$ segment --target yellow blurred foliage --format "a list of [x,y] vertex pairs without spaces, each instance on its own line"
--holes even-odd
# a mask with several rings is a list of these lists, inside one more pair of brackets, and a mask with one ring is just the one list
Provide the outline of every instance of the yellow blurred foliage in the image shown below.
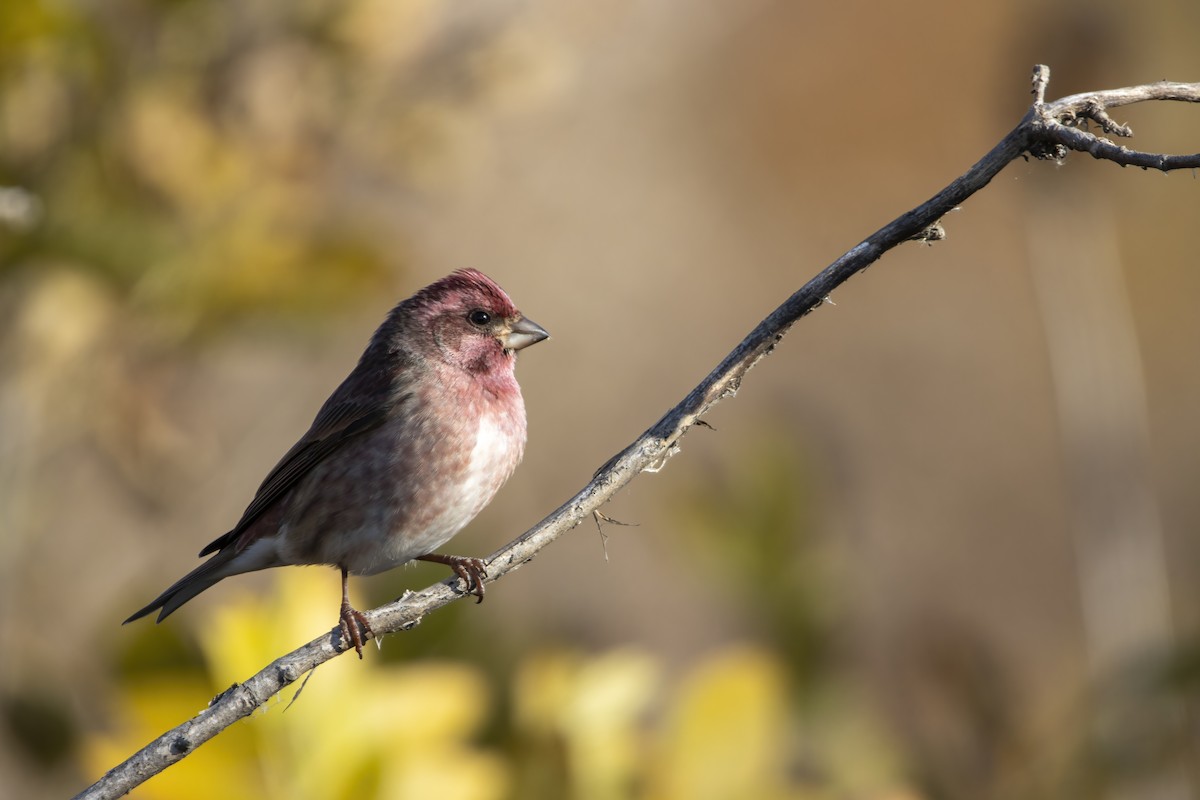
[[393,69],[403,66],[433,33],[442,4],[434,0],[359,0],[348,4],[337,28],[338,37],[351,48],[351,52],[379,68]]
[[649,796],[655,800],[721,800],[750,797],[765,798],[786,797],[786,764],[788,701],[782,665],[768,652],[747,648],[728,651],[700,666],[680,684],[677,702],[667,717],[661,757],[658,761]]
[[[483,674],[471,665],[431,662],[382,669],[375,660],[342,659],[323,664],[300,689],[290,689],[245,721],[223,732],[193,755],[144,785],[133,796],[144,798],[357,798],[372,797],[405,798],[442,797],[481,800],[505,796],[506,770],[501,760],[470,743],[489,713],[489,695]],[[89,772],[98,775],[152,738],[198,712],[202,699],[250,676],[280,654],[298,646],[331,622],[322,571],[293,569],[280,576],[277,593],[265,599],[247,593],[221,608],[199,639],[207,667],[207,681],[169,673],[148,682],[140,676],[115,694],[114,706],[120,710],[119,733],[93,740],[87,750]],[[288,704],[297,691],[301,692],[293,706]]]
[[544,653],[531,657],[519,668],[514,683],[514,715],[517,729],[534,736],[560,741],[566,753],[569,796],[594,800],[628,796],[628,790],[644,767],[643,726],[645,715],[655,697],[662,691],[659,666],[647,655],[630,650],[620,650],[589,659],[575,653],[559,652]]
[[128,151],[127,158],[141,179],[162,193],[182,210],[209,206],[246,184],[245,165],[239,162],[238,154],[219,135],[191,97],[198,88],[188,81],[159,79],[136,87],[132,90],[122,120],[124,129],[118,139]]
[[[795,767],[800,739],[794,727],[794,699],[784,663],[767,649],[743,644],[715,652],[680,675],[671,677],[655,657],[627,648],[593,655],[563,650],[542,650],[522,658],[512,675],[510,717],[500,725],[512,734],[498,746],[480,744],[479,735],[491,724],[496,690],[481,665],[435,659],[387,665],[378,658],[338,658],[317,669],[295,700],[293,688],[135,791],[137,798],[322,798],[446,798],[476,800],[510,797],[567,797],[582,800],[708,800],[837,796],[830,789],[854,784],[857,797],[903,797],[899,780],[872,751],[887,748],[882,736],[830,737],[851,746],[856,756],[817,780]],[[87,773],[98,776],[156,736],[195,714],[210,696],[247,677],[331,624],[327,574],[318,570],[287,570],[280,573],[275,592],[266,598],[245,592],[217,611],[198,639],[207,676],[170,672],[130,679],[111,701],[118,714],[108,734],[93,738],[85,749]],[[858,761],[875,763],[869,782],[856,778]],[[562,775],[555,775],[554,753],[562,755]],[[513,742],[529,742],[530,748],[504,749]],[[387,642],[403,647],[403,636]]]

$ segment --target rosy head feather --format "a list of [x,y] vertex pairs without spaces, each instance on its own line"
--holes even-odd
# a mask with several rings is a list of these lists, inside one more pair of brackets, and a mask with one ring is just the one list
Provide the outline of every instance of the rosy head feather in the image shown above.
[[459,270],[422,289],[407,302],[420,314],[427,317],[469,306],[482,308],[499,317],[510,318],[518,316],[519,312],[504,290],[487,276],[477,270],[468,268]]

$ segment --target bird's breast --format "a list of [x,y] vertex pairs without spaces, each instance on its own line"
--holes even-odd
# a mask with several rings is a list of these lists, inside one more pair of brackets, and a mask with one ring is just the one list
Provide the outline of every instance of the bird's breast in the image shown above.
[[367,559],[372,563],[359,565],[354,571],[365,573],[382,571],[438,549],[470,522],[491,500],[516,467],[522,456],[525,437],[524,417],[485,408],[477,416],[478,421],[473,433],[451,427],[436,440],[425,458],[415,465],[421,491],[411,492],[411,486],[400,484],[395,487],[395,507],[398,513],[394,516],[386,545]]
[[333,564],[363,576],[378,573],[439,549],[481,511],[509,477],[522,457],[526,433],[524,408],[518,391],[504,399],[489,392],[458,391],[450,403],[443,397],[420,397],[407,410],[344,448],[312,470],[289,497],[280,524],[278,545],[286,563]]

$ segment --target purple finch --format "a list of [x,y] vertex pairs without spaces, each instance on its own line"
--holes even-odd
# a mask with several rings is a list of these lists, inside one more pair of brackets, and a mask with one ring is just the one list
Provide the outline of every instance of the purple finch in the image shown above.
[[361,658],[363,644],[373,633],[364,615],[349,604],[347,575],[372,575],[417,559],[448,564],[463,581],[465,590],[483,600],[486,569],[481,559],[433,554],[481,511],[511,474],[523,455],[527,416],[514,372],[516,351],[549,337],[547,331],[522,315],[498,285],[477,270],[461,270],[437,281],[396,306],[375,333],[355,368],[320,409],[310,429],[269,473],[235,527],[205,547],[199,556],[214,555],[126,620],[126,624],[160,609],[159,622],[193,597],[228,576],[279,566],[325,564],[340,568],[343,583],[339,625],[344,642],[351,642]]

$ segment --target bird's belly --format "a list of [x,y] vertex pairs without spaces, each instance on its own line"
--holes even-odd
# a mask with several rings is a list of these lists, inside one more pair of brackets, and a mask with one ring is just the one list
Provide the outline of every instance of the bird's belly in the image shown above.
[[475,438],[475,444],[464,462],[420,482],[426,489],[414,496],[397,488],[385,502],[373,505],[382,512],[345,531],[334,558],[326,563],[337,563],[356,575],[371,575],[391,569],[440,548],[472,520],[489,502],[514,469],[520,456],[520,445],[514,448],[511,436],[499,419],[484,414]]

